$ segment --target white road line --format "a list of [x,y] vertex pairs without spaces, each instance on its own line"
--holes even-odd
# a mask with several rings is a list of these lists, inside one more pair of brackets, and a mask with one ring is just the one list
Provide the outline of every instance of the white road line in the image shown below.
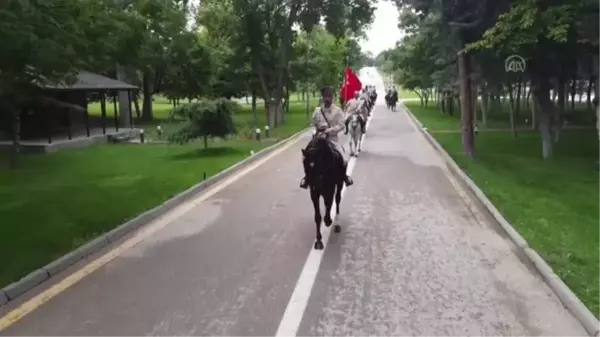
[[[287,306],[281,320],[275,336],[296,336],[309,300],[320,266],[322,259],[327,248],[331,230],[334,226],[327,227],[323,225],[321,228],[322,234],[322,241],[324,245],[324,249],[320,250],[313,249],[314,242],[311,242],[311,249]],[[350,176],[356,164],[356,157],[352,157],[349,161],[347,171]],[[336,206],[334,202],[331,212],[331,216],[335,223],[336,215]],[[368,120],[366,126],[367,131],[374,115],[374,113]],[[366,134],[362,135],[361,143],[365,141]],[[343,201],[343,195],[347,188],[345,187],[341,191]]]

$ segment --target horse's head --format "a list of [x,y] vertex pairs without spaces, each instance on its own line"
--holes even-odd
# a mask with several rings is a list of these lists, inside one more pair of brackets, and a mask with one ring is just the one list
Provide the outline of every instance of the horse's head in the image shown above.
[[350,118],[350,125],[352,129],[354,129],[358,127],[359,123],[359,116],[356,114],[352,114]]
[[311,140],[306,148],[302,149],[303,163],[307,181],[310,185],[318,187],[321,186],[325,176],[330,175],[333,171],[335,160],[335,154],[328,141],[328,140],[322,137],[316,136]]

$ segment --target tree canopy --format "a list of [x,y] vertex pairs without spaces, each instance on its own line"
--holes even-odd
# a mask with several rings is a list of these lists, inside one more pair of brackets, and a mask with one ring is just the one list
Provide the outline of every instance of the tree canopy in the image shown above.
[[[588,107],[592,109],[591,93],[598,93],[598,2],[590,0],[579,1],[511,0],[467,0],[453,1],[427,0],[395,0],[399,10],[400,27],[407,35],[394,49],[386,51],[380,55],[378,62],[386,72],[393,73],[403,87],[417,92],[421,95],[434,88],[437,93],[443,112],[451,112],[455,99],[460,106],[463,126],[463,145],[467,154],[472,155],[474,148],[474,128],[478,97],[481,97],[482,122],[485,123],[485,114],[494,106],[489,103],[507,97],[511,100],[511,125],[514,129],[514,115],[519,113],[519,100],[524,98],[526,89],[530,91],[533,127],[539,128],[543,138],[542,154],[544,158],[552,157],[552,144],[558,141],[565,109],[565,97],[571,93],[587,91]],[[504,63],[507,57],[517,54],[526,60],[526,71],[520,75],[506,72]],[[556,102],[551,98],[557,94]]]
[[[13,119],[13,138],[17,138],[18,120],[22,105],[38,96],[40,83],[71,82],[79,71],[91,71],[124,80],[141,88],[138,97],[143,98],[141,119],[153,120],[152,97],[159,92],[173,100],[187,99],[254,96],[265,99],[269,126],[283,122],[283,103],[289,90],[309,84],[311,90],[317,85],[339,86],[344,67],[348,65],[359,67],[367,61],[357,42],[373,19],[375,0],[202,0],[196,8],[188,0],[68,0],[32,1],[7,0],[0,4],[0,41],[4,42],[0,54],[0,90],[3,118]],[[120,101],[125,111],[130,108]]]

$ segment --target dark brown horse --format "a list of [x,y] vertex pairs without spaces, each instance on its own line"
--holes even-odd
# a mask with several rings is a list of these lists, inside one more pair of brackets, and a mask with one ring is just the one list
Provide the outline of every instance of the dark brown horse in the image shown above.
[[[324,222],[327,227],[332,226],[331,210],[335,195],[336,209],[336,214],[339,214],[340,209],[341,193],[344,183],[344,174],[341,168],[343,159],[339,153],[335,151],[329,141],[317,133],[302,152],[303,156],[303,164],[306,176],[306,181],[309,186],[310,194],[314,209],[314,218],[317,231],[314,249],[320,250],[324,248],[321,232],[321,224],[322,218],[320,210],[320,197],[323,197],[326,209],[325,211]],[[341,230],[341,226],[337,223],[333,229],[338,234]]]

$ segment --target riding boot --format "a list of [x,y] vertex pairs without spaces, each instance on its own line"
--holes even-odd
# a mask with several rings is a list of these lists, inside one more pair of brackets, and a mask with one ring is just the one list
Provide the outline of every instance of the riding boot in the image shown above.
[[365,126],[366,123],[365,123],[364,119],[361,118],[360,121],[361,131],[362,133],[366,133]]
[[348,126],[349,120],[346,120],[345,123],[345,130],[344,134],[347,135],[348,133]]
[[342,171],[344,175],[344,181],[347,187],[351,186],[354,183],[351,177],[347,175],[347,164],[343,163],[342,164]]
[[300,183],[300,188],[307,189],[308,187],[308,183],[306,179],[306,177],[303,177]]

